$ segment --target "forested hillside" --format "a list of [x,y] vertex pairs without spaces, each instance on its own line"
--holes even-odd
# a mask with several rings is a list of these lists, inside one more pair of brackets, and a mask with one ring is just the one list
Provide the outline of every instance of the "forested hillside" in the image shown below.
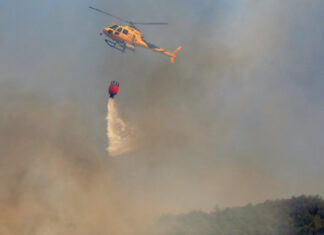
[[242,207],[229,208],[221,210],[216,209],[210,213],[200,211],[196,211],[186,214],[164,216],[158,223],[158,234],[163,235],[227,235],[241,234],[239,235],[256,234],[260,235],[267,234],[275,235],[286,234],[324,234],[324,200],[318,196],[300,196],[289,199],[268,201],[255,205],[249,205]]

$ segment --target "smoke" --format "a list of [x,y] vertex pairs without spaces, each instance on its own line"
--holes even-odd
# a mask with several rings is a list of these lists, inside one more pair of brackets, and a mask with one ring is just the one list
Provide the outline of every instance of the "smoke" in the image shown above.
[[115,100],[108,98],[107,107],[107,133],[108,145],[107,149],[109,156],[116,156],[124,154],[131,151],[135,148],[135,129],[130,124],[126,124],[121,118],[115,104]]
[[[33,234],[37,235],[64,234],[134,234],[134,231],[139,231],[148,224],[140,221],[143,217],[148,220],[150,214],[142,208],[141,214],[138,206],[132,203],[129,196],[130,189],[121,184],[121,175],[113,171],[114,165],[106,155],[98,152],[93,139],[90,134],[80,103],[73,99],[62,102],[56,102],[45,95],[26,92],[10,82],[1,84],[0,144],[1,154],[0,163],[0,234]],[[139,213],[142,218],[135,218]],[[10,100],[10,105],[5,104]]]

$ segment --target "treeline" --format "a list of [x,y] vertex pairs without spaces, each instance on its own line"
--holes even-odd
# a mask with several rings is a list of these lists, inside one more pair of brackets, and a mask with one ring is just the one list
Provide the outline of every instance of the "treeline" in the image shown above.
[[263,203],[255,205],[249,205],[242,207],[229,208],[221,210],[216,209],[210,213],[200,211],[196,211],[186,214],[165,216],[159,220],[157,227],[159,232],[156,234],[163,235],[246,235],[250,234],[257,235],[265,235],[316,234],[324,234],[324,200],[318,196],[300,196],[290,198],[292,199],[267,201]]

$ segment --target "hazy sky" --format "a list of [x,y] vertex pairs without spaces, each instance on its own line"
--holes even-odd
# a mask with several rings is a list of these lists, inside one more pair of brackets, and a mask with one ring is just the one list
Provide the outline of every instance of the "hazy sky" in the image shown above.
[[[324,77],[324,2],[320,0],[259,1],[255,0],[218,1],[172,0],[107,1],[97,0],[82,1],[0,0],[0,158],[1,186],[0,203],[11,216],[4,217],[9,225],[4,227],[10,232],[32,231],[36,234],[45,234],[46,228],[64,226],[56,231],[63,235],[64,228],[75,229],[75,234],[106,230],[102,216],[123,224],[112,228],[112,234],[133,234],[137,227],[127,228],[121,221],[135,220],[134,224],[145,227],[135,221],[166,213],[177,213],[197,209],[211,210],[215,206],[233,206],[302,194],[324,194],[323,182]],[[172,66],[167,57],[141,48],[124,54],[107,47],[99,34],[104,27],[117,21],[88,9],[89,5],[103,9],[122,17],[136,21],[169,21],[169,26],[140,27],[147,40],[166,49],[173,50],[182,44],[182,49]],[[134,152],[115,158],[107,156],[106,124],[107,90],[110,80],[118,80],[121,85],[116,104],[123,119],[139,129],[140,135],[138,147]],[[34,209],[30,220],[22,222],[15,218],[29,213],[29,207]],[[44,218],[41,229],[32,230],[39,216]],[[103,226],[94,226],[92,221],[96,221]],[[96,204],[90,207],[88,201]],[[86,213],[89,217],[82,217]]]

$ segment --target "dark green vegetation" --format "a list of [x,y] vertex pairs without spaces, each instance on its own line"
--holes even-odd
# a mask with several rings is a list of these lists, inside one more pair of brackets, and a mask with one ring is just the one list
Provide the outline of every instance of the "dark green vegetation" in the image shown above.
[[271,234],[275,235],[286,234],[324,234],[324,200],[318,196],[301,196],[283,200],[267,201],[263,203],[255,205],[249,205],[242,207],[229,208],[224,210],[216,209],[212,213],[207,213],[200,211],[195,211],[190,213],[173,216],[169,215],[162,218],[159,222],[159,234],[176,235],[217,235],[238,234],[242,235],[247,234]]

